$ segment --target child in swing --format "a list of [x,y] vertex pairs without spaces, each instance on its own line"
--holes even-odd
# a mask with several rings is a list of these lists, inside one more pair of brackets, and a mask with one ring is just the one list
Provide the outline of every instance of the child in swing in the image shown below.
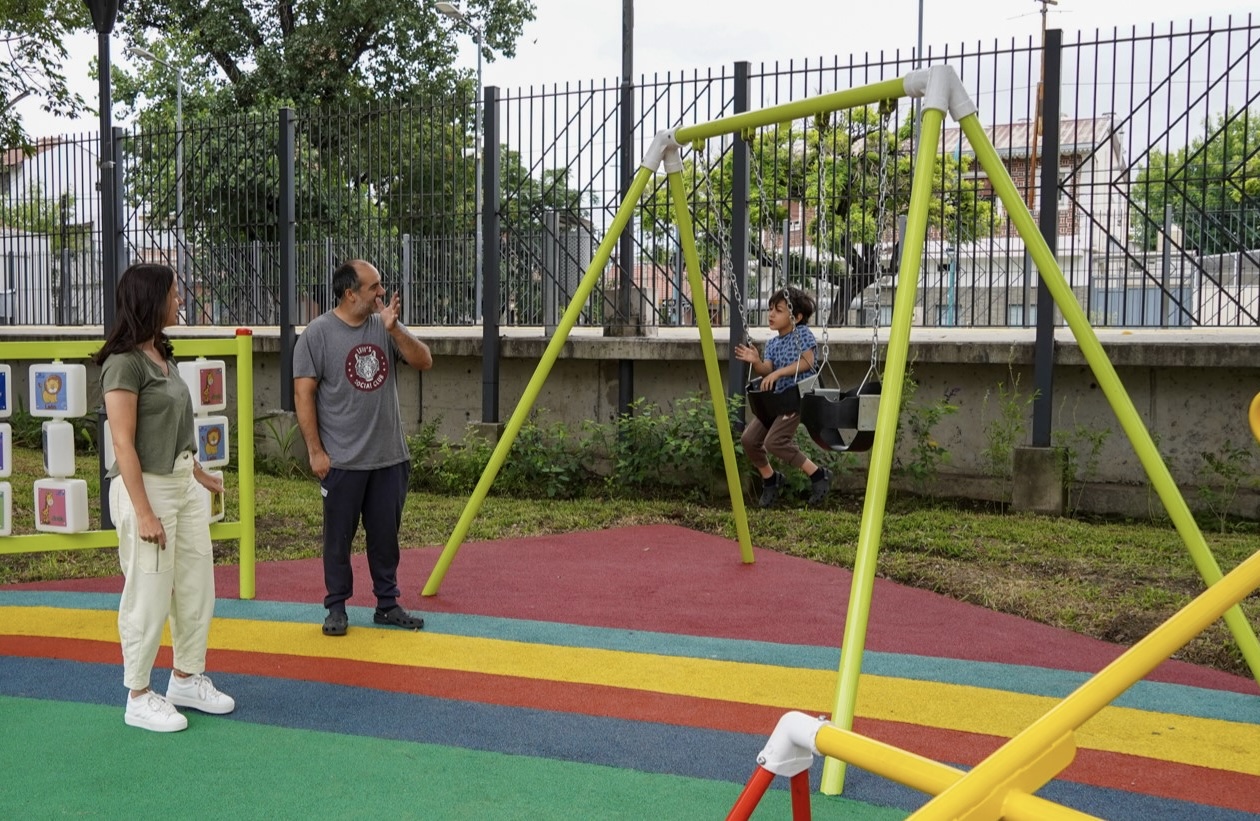
[[[799,288],[788,286],[777,291],[769,301],[768,327],[778,335],[766,342],[764,360],[754,345],[736,345],[735,358],[750,364],[754,374],[761,377],[761,390],[781,393],[815,372],[817,342],[807,323],[816,308],[813,298]],[[812,480],[808,505],[815,506],[824,500],[830,488],[831,472],[809,459],[794,442],[801,415],[797,412],[780,416],[768,427],[754,416],[748,423],[742,435],[742,443],[746,454],[763,479],[763,487],[759,501],[760,508],[768,508],[776,502],[785,485],[785,475],[769,466],[768,454],[793,467],[802,469]]]

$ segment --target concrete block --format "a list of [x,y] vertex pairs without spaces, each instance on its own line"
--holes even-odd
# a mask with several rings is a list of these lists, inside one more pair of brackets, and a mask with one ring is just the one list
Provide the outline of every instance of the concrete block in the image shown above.
[[501,422],[488,423],[486,422],[471,422],[468,427],[472,433],[484,439],[492,445],[497,445],[505,429],[505,423]]
[[1066,491],[1063,474],[1066,455],[1062,448],[1021,447],[1014,449],[1011,506],[1013,510],[1059,516],[1064,515],[1066,503]]

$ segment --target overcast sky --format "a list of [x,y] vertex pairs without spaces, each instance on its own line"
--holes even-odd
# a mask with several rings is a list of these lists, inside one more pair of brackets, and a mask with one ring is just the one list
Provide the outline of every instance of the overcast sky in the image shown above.
[[[920,0],[791,0],[634,0],[634,75],[730,65],[738,60],[783,61],[897,50],[909,55],[919,38]],[[526,26],[514,59],[483,63],[483,83],[507,88],[616,78],[622,70],[622,0],[535,0],[537,19]],[[1040,37],[1042,3],[1038,0],[921,0],[924,49],[939,53],[942,46]],[[1167,0],[1062,0],[1048,7],[1047,26],[1064,29],[1066,39],[1079,30],[1129,28],[1136,24],[1145,32],[1153,22],[1164,32],[1173,21],[1181,31],[1191,17],[1198,23],[1231,15],[1244,19],[1254,6],[1241,0],[1206,0],[1192,4]],[[97,87],[87,73],[98,46],[94,35],[84,35],[69,42],[68,75],[74,88],[91,102],[97,98]],[[94,115],[71,121],[44,114],[33,100],[21,104],[28,132],[34,136],[97,130],[99,122]],[[471,35],[462,36],[460,64],[472,70],[477,62]],[[114,38],[112,60],[126,64],[120,39]]]

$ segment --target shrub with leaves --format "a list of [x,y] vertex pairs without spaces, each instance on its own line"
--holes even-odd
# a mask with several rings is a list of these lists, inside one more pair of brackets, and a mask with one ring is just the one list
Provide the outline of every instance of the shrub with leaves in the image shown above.
[[1229,512],[1240,488],[1245,485],[1255,486],[1257,482],[1251,475],[1251,447],[1236,447],[1228,439],[1217,452],[1204,451],[1200,453],[1202,464],[1197,492],[1208,511],[1215,519],[1221,533],[1226,533]]
[[568,428],[560,422],[539,424],[535,413],[522,427],[513,441],[511,450],[495,485],[498,490],[532,498],[573,498],[581,494],[590,483],[594,472],[588,467],[593,460],[590,453],[590,439],[586,437],[571,438]]
[[[718,480],[724,477],[722,452],[711,399],[693,393],[676,401],[671,413],[641,398],[632,404],[632,414],[618,419],[615,425],[615,438],[608,444],[613,471],[609,481],[612,495],[640,494],[651,497],[682,494],[700,498],[709,498]],[[736,455],[743,455],[735,436]]]
[[899,416],[898,433],[901,440],[908,443],[909,454],[897,459],[897,472],[910,481],[918,493],[927,494],[942,465],[950,461],[950,452],[935,439],[932,431],[942,419],[957,412],[960,408],[951,401],[957,392],[956,388],[947,390],[943,396],[932,402],[924,404],[915,401],[918,385],[908,370],[904,382],[901,412]]

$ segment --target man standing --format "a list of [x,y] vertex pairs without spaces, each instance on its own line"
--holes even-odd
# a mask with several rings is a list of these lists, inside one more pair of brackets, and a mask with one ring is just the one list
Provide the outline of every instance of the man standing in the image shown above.
[[363,260],[353,260],[338,266],[331,279],[337,307],[313,320],[296,342],[293,372],[297,420],[307,447],[312,470],[321,482],[324,533],[323,558],[326,589],[324,635],[345,636],[347,629],[346,603],[353,591],[351,544],[361,518],[365,535],[367,557],[377,603],[373,622],[416,630],[423,627],[423,619],[408,614],[398,603],[397,569],[400,556],[398,536],[410,473],[410,457],[401,423],[395,366],[400,360],[422,372],[434,364],[430,350],[399,321],[400,297],[396,291],[388,302],[377,267]]

